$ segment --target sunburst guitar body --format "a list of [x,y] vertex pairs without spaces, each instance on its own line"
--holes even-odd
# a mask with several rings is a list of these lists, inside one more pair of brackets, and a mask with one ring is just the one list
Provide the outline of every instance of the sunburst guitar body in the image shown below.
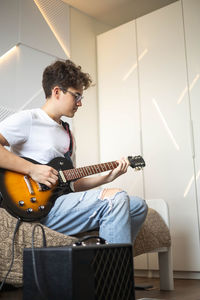
[[[26,175],[4,169],[0,169],[0,190],[2,198],[2,206],[10,213],[14,216],[23,220],[24,221],[34,221],[42,219],[48,214],[57,198],[62,195],[72,192],[70,186],[70,182],[80,178],[110,170],[115,168],[119,165],[116,161],[78,168],[73,168],[72,161],[62,157],[58,157],[50,161],[47,165],[48,165],[54,168],[58,171],[58,181],[52,188],[48,188],[46,185],[36,182],[30,177]],[[142,169],[146,164],[141,156],[133,156],[135,157],[128,156],[130,166],[138,170]],[[38,162],[28,158],[24,158],[34,163],[38,165]]]

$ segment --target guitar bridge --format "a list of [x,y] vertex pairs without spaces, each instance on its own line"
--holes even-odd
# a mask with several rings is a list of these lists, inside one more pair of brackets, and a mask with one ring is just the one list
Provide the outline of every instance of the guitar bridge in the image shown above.
[[33,189],[30,181],[28,177],[29,176],[24,176],[24,180],[26,184],[30,194],[33,195],[34,194],[34,190]]

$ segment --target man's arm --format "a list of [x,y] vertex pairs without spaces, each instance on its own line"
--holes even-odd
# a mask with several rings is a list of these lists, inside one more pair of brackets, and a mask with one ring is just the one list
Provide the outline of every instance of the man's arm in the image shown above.
[[107,174],[103,176],[97,176],[85,178],[85,177],[78,180],[74,182],[74,188],[75,192],[77,192],[91,189],[102,185],[107,183],[111,182],[121,175],[127,172],[128,167],[129,165],[129,161],[126,159],[124,158],[118,161],[119,164],[118,167],[113,170]]
[[23,174],[28,175],[34,180],[38,182],[42,183],[50,187],[54,184],[55,184],[58,178],[57,176],[58,172],[56,170],[49,166],[36,164],[32,163],[29,161],[22,158],[7,150],[4,146],[9,146],[9,144],[5,138],[0,134],[0,168],[3,168],[12,171],[18,172]]

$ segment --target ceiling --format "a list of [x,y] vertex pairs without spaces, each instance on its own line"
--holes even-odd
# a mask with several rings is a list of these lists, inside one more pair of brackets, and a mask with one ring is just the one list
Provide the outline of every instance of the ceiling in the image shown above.
[[162,7],[177,1],[178,0],[62,0],[62,1],[79,10],[105,24],[115,27],[127,22],[144,15]]

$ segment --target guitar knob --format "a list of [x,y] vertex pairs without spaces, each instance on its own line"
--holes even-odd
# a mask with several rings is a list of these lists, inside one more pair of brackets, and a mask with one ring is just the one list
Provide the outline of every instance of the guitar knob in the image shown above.
[[34,197],[30,198],[30,201],[33,203],[37,202],[36,201],[36,199],[37,198]]
[[43,211],[45,208],[45,206],[41,205],[40,207],[39,205],[39,210]]
[[24,200],[23,202],[22,200],[18,202],[19,206],[24,206]]
[[29,214],[33,212],[33,209],[31,208],[29,208],[25,211]]

